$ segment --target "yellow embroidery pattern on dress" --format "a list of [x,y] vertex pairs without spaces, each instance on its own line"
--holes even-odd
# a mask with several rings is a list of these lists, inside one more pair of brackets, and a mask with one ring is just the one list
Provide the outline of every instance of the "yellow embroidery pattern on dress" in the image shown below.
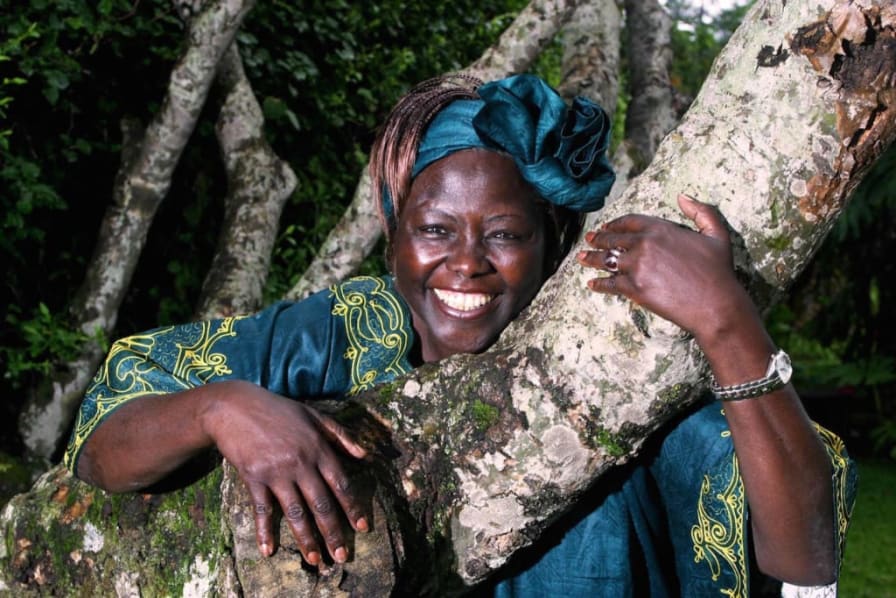
[[77,417],[71,440],[64,457],[64,463],[70,469],[74,468],[83,443],[109,414],[127,402],[142,396],[172,393],[206,383],[213,378],[231,373],[223,354],[211,352],[213,347],[221,338],[236,336],[233,326],[240,318],[231,317],[220,320],[196,323],[178,328],[168,327],[124,338],[114,343],[103,365],[99,370],[85,393],[85,398]]
[[838,535],[838,555],[842,558],[850,518],[854,500],[856,480],[855,473],[847,456],[845,445],[840,437],[823,427],[813,423],[825,447],[832,464],[833,474],[833,493],[835,505],[835,512]]
[[406,372],[403,360],[409,350],[412,336],[405,312],[399,298],[389,289],[383,279],[371,277],[358,277],[330,288],[335,298],[332,314],[344,319],[348,343],[344,356],[351,364],[350,372],[351,384],[348,394],[354,395],[373,386],[381,376],[395,377]]
[[691,537],[695,554],[693,562],[698,563],[705,560],[710,569],[714,581],[718,581],[724,572],[734,573],[734,586],[720,589],[720,594],[734,598],[747,595],[747,564],[745,550],[744,526],[745,520],[745,499],[742,479],[739,474],[739,467],[736,457],[732,456],[730,475],[720,474],[715,476],[705,475],[697,505],[697,524],[691,528]]
[[212,349],[219,339],[229,336],[236,336],[232,328],[236,318],[227,318],[219,321],[219,325],[215,332],[211,332],[212,322],[203,322],[201,332],[195,343],[190,345],[178,344],[179,353],[173,373],[174,375],[184,379],[189,379],[193,375],[204,383],[213,378],[233,373],[226,364],[226,356],[221,353],[213,353]]

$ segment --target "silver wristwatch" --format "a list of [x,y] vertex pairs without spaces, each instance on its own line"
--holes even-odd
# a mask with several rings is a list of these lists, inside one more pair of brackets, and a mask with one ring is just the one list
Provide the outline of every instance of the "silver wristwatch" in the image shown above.
[[765,376],[760,379],[736,385],[722,387],[713,379],[711,385],[711,391],[716,399],[724,401],[745,399],[758,397],[783,387],[790,381],[793,371],[791,361],[788,354],[782,350],[779,350],[771,356]]

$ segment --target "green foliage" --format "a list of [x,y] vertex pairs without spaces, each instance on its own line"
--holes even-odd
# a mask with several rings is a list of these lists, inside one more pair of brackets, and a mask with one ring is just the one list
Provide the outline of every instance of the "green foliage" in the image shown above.
[[[75,0],[37,0],[23,4],[0,0],[0,210],[0,252],[7,267],[0,302],[6,315],[0,337],[0,357],[4,363],[3,391],[22,398],[29,386],[51,373],[59,362],[74,355],[87,336],[71,328],[66,308],[82,277],[103,209],[108,201],[118,157],[119,121],[126,114],[149,115],[146,98],[157,98],[179,43],[180,29],[162,0],[142,5],[143,15],[136,18],[132,1],[108,0],[98,3]],[[9,426],[15,421],[17,401],[5,401],[0,411]],[[1,446],[9,446],[10,430],[0,427]]]
[[13,496],[26,490],[32,481],[32,475],[37,472],[20,460],[0,450],[0,509],[2,509],[7,501]]
[[[0,80],[0,122],[4,123],[0,127],[0,149],[8,150],[8,138],[12,131],[5,122],[7,115],[7,108],[12,102],[14,98],[10,95],[12,87],[26,83],[26,78],[14,74],[3,76]],[[0,63],[9,62],[21,54],[23,42],[38,37],[36,24],[32,24],[17,34],[10,32],[10,36],[0,41]]]
[[674,59],[670,75],[673,85],[683,95],[691,98],[695,97],[712,65],[713,61],[739,24],[752,2],[746,2],[739,6],[723,11],[716,17],[710,18],[705,14],[701,5],[682,0],[669,0],[666,5],[675,23],[672,32],[671,39]]
[[896,570],[892,565],[893,556],[896,552],[896,469],[892,462],[880,462],[864,460],[858,462],[859,489],[849,531],[838,588],[838,595],[853,598],[870,598],[893,597],[896,586]]
[[106,346],[107,344],[100,333],[92,337],[70,327],[67,316],[61,313],[52,313],[44,303],[39,303],[29,317],[23,317],[20,307],[12,305],[6,316],[6,322],[21,334],[22,344],[15,347],[0,347],[0,352],[6,365],[4,376],[6,382],[14,389],[21,389],[36,377],[39,379],[50,375],[56,365],[76,357],[84,342],[93,339]]
[[0,249],[10,257],[22,263],[26,259],[20,250],[23,241],[43,242],[45,238],[45,231],[41,227],[29,225],[31,215],[38,210],[64,210],[66,205],[53,188],[44,182],[39,163],[29,159],[14,155],[7,155],[0,170],[0,181],[8,192],[2,223],[2,236],[0,236]]
[[[150,95],[148,89],[154,82],[150,70],[135,71],[152,56],[161,75],[167,67],[150,48],[164,47],[168,60],[177,47],[177,36],[162,44],[153,43],[165,31],[164,18],[143,19],[138,27],[130,15],[132,3],[123,1],[95,3],[71,0],[57,2],[37,1],[13,8],[6,1],[0,0],[0,52],[5,58],[0,64],[4,142],[0,146],[0,205],[3,209],[2,250],[16,265],[8,272],[2,298],[5,305],[13,296],[18,304],[33,305],[41,298],[31,273],[37,270],[58,276],[61,283],[69,280],[68,268],[84,262],[107,198],[117,158],[118,123],[121,118],[124,90],[140,98],[137,107],[142,114],[147,114],[146,97],[158,97],[158,85]],[[70,206],[78,206],[78,220],[95,223],[86,230],[73,229],[71,221],[58,215]],[[113,72],[107,61],[136,56],[132,68]],[[67,291],[58,294],[59,298],[71,295]],[[63,301],[54,300],[54,307],[59,307]],[[100,181],[108,181],[100,191]]]
[[[120,122],[126,117],[146,124],[157,110],[183,43],[184,28],[168,0],[100,0],[35,0],[23,4],[0,0],[0,207],[3,211],[0,250],[8,266],[0,300],[8,316],[0,333],[0,355],[8,364],[4,390],[27,385],[84,339],[66,328],[64,314],[82,279],[101,218],[110,201],[121,150]],[[295,281],[352,196],[377,124],[399,95],[419,81],[466,65],[490,45],[524,4],[523,0],[459,0],[453,3],[337,2],[257,3],[237,38],[247,71],[267,120],[266,132],[277,153],[291,164],[301,183],[286,207],[265,300],[278,299]],[[132,284],[120,311],[116,336],[190,318],[217,241],[226,182],[214,133],[216,97],[214,93],[180,162],[167,197],[157,213]],[[4,421],[14,422],[18,402],[8,400],[0,408]],[[377,255],[365,265],[365,272],[381,271],[382,260]],[[0,428],[0,446],[8,445],[9,430]],[[39,329],[46,339],[41,341],[29,331]]]
[[891,257],[896,249],[896,233],[892,226],[896,212],[896,181],[892,176],[896,163],[896,146],[883,155],[856,191],[811,265],[797,283],[787,304],[777,307],[770,320],[773,333],[790,351],[797,365],[796,382],[801,389],[831,389],[849,396],[852,424],[863,429],[863,435],[872,438],[870,450],[896,458],[896,405],[889,399],[896,390],[896,339],[891,332],[896,329],[896,316],[889,307],[896,301],[896,266]]
[[[7,266],[0,302],[7,315],[0,336],[0,357],[6,362],[4,391],[22,387],[74,350],[86,338],[69,328],[64,313],[82,278],[101,217],[110,200],[121,151],[120,121],[127,116],[146,123],[157,110],[185,33],[168,0],[99,0],[36,0],[23,4],[0,0],[0,251]],[[376,126],[397,97],[416,82],[469,63],[492,43],[526,2],[522,0],[461,0],[451,3],[409,3],[398,0],[364,3],[341,1],[257,3],[238,38],[247,72],[265,113],[268,139],[299,175],[299,187],[286,207],[265,299],[278,299],[295,281],[351,198]],[[806,310],[792,303],[788,335],[805,344],[805,353],[818,360],[818,380],[830,385],[861,378],[879,393],[892,390],[892,343],[880,331],[894,328],[886,307],[893,302],[892,244],[892,157],[864,199],[854,201],[832,236],[841,244],[820,254],[813,284],[802,283],[825,318],[806,318]],[[189,318],[215,247],[226,183],[214,135],[214,94],[175,172],[169,194],[157,214],[131,288],[122,307],[115,336]],[[674,17],[691,26],[673,33],[675,82],[684,93],[694,94],[743,9],[728,12],[707,23],[683,1],[669,1]],[[559,82],[561,49],[556,43],[543,56],[535,69],[550,81]],[[13,422],[18,402],[6,401],[0,409],[5,421]],[[383,269],[379,251],[363,268],[367,273]],[[626,100],[622,97],[616,120],[623,122]],[[9,431],[2,429],[0,445],[6,445]]]
[[[461,1],[450,3],[408,3],[393,0],[373,3],[338,2],[256,5],[239,37],[247,72],[266,112],[268,137],[280,155],[289,161],[299,177],[299,186],[285,210],[266,290],[266,301],[278,298],[293,285],[351,199],[376,129],[397,98],[414,84],[445,72],[460,69],[477,57],[498,36],[525,2],[519,0]],[[369,261],[367,268],[375,268],[379,258]]]

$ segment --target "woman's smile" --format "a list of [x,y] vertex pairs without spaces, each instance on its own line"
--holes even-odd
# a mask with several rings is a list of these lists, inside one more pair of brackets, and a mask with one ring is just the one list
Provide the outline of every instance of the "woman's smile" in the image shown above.
[[428,166],[414,179],[396,228],[390,259],[396,287],[408,304],[420,342],[423,361],[431,362],[459,353],[476,353],[485,350],[532,299],[543,282],[545,269],[545,221],[536,192],[522,178],[512,158],[490,150],[470,149],[456,152]]
[[462,312],[471,312],[485,306],[491,302],[496,296],[490,294],[467,292],[462,292],[440,289],[433,289],[433,293],[443,304],[452,309]]

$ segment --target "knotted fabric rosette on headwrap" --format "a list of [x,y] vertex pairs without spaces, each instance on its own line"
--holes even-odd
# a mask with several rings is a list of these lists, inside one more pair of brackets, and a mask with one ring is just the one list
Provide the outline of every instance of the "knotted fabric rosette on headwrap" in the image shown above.
[[580,96],[568,107],[556,91],[535,75],[522,74],[481,85],[477,91],[481,99],[453,101],[435,115],[421,141],[412,173],[413,178],[432,163],[457,151],[473,148],[484,148],[505,152],[514,159],[522,175],[545,200],[578,212],[594,211],[602,207],[616,177],[606,155],[609,144],[611,124],[602,107]]

